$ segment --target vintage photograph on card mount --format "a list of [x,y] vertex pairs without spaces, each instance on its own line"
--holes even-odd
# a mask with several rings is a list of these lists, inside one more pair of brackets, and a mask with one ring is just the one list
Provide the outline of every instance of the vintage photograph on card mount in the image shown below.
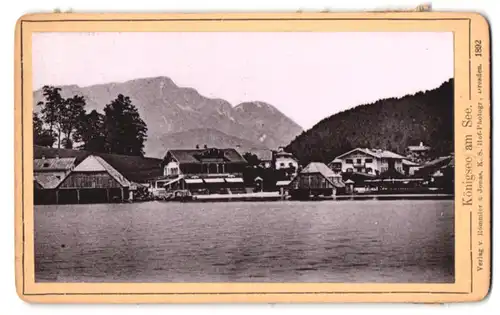
[[[282,31],[60,31],[34,31],[30,35],[30,88],[30,103],[32,123],[29,128],[32,151],[32,267],[34,284],[189,284],[194,283],[251,284],[411,284],[452,285],[457,283],[457,242],[457,206],[473,205],[472,182],[456,177],[456,157],[462,160],[463,150],[457,150],[457,114],[461,128],[476,125],[472,113],[456,109],[456,35],[453,30],[331,31],[326,32]],[[457,199],[457,180],[462,186]]]

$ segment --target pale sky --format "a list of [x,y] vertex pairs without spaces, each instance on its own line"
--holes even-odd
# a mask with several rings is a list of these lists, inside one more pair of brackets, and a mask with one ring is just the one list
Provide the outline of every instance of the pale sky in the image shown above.
[[35,90],[44,85],[65,85],[74,84],[82,86],[113,82],[121,82],[138,78],[168,76],[179,86],[196,88],[203,96],[226,99],[234,106],[244,101],[263,101],[273,105],[306,129],[328,116],[351,107],[389,97],[399,97],[409,93],[435,88],[453,76],[453,33],[406,32],[367,33],[363,32],[335,33],[331,32],[275,33],[243,33],[239,32],[209,33],[157,33],[37,33],[33,35],[33,85]]

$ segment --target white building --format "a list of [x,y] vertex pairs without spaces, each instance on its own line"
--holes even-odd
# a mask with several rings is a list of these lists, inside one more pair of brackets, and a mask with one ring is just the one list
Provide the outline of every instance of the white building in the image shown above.
[[406,158],[393,152],[385,150],[362,148],[356,148],[337,157],[328,165],[335,173],[356,172],[377,175],[390,170],[394,170],[403,174],[404,172],[403,162]]
[[285,152],[283,148],[281,147],[280,147],[277,152],[274,153],[274,161],[275,165],[274,165],[276,170],[283,169],[288,169],[292,167],[297,171],[299,165],[298,162],[292,154],[288,152]]

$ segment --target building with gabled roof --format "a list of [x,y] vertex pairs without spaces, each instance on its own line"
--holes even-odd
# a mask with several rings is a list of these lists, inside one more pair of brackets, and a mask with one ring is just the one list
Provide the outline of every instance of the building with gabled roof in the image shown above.
[[207,148],[205,149],[175,149],[167,151],[162,163],[164,172],[163,176],[170,176],[175,177],[181,174],[190,175],[207,176],[205,175],[222,176],[236,173],[241,175],[247,162],[243,157],[236,149],[228,148],[223,149],[213,148]]
[[387,150],[363,148],[355,148],[335,158],[328,166],[336,173],[341,173],[354,172],[371,174],[376,175],[380,174],[389,170],[395,170],[401,173],[404,173],[403,162],[406,158],[403,156]]
[[274,168],[277,170],[284,169],[289,169],[293,170],[292,175],[296,175],[297,170],[299,165],[298,160],[294,157],[292,153],[286,152],[283,147],[280,147],[273,155],[274,164]]
[[62,182],[69,172],[74,169],[76,160],[76,158],[61,158],[57,157],[51,158],[45,158],[44,156],[41,158],[33,160],[33,165],[34,179],[37,184],[35,187],[37,189],[54,189]]
[[317,162],[311,162],[295,176],[289,185],[290,194],[292,198],[301,199],[306,199],[312,196],[331,196],[337,194],[337,190],[345,188],[345,185],[340,175],[333,172],[328,166],[323,163]]
[[162,162],[163,175],[152,180],[152,188],[153,194],[159,193],[165,189],[173,191],[180,190],[188,190],[192,193],[200,194],[205,193],[230,193],[233,191],[240,191],[244,188],[243,181],[243,172],[247,164],[246,160],[236,149],[230,148],[218,149],[220,148],[205,148],[201,149],[173,149],[167,151]]
[[41,158],[33,160],[33,168],[34,172],[50,172],[61,171],[65,172],[70,170],[75,167],[76,158],[72,157],[58,158],[60,157],[51,158],[47,158],[43,157]]
[[101,157],[93,155],[89,155],[69,173],[57,187],[56,203],[87,203],[119,201],[123,201],[128,198],[128,191],[131,184],[127,179]]
[[162,175],[161,159],[137,156],[131,156],[115,154],[99,153],[83,150],[65,149],[51,148],[34,145],[34,150],[33,154],[35,159],[51,158],[55,158],[59,157],[60,159],[69,158],[75,158],[75,166],[91,155],[99,156],[103,159],[121,174],[129,180],[139,183],[147,183],[151,179]]

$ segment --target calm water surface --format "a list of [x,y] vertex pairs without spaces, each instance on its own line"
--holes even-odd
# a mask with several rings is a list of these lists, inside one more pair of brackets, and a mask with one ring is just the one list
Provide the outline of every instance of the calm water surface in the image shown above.
[[453,200],[398,200],[394,201],[334,201],[312,202],[171,203],[153,202],[130,204],[56,205],[35,207],[35,269],[36,281],[91,282],[454,282],[454,247]]

